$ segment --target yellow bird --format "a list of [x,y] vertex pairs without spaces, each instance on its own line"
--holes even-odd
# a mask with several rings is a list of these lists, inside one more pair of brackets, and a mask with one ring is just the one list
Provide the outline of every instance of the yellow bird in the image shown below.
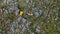
[[[19,13],[20,16],[23,16],[24,13],[23,10],[20,10]],[[27,13],[29,12],[25,13],[30,16],[34,16],[33,15],[32,13]]]
[[23,14],[23,10],[20,10],[19,13],[20,16],[24,15]]

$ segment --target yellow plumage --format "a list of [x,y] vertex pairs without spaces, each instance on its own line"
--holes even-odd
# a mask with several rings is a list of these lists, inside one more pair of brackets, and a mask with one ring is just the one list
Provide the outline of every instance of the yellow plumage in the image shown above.
[[[20,10],[19,13],[20,16],[23,16],[24,13],[23,10]],[[26,15],[33,16],[33,14],[31,13],[25,13],[28,14]]]
[[23,15],[23,11],[20,11],[19,15],[20,14],[21,17]]

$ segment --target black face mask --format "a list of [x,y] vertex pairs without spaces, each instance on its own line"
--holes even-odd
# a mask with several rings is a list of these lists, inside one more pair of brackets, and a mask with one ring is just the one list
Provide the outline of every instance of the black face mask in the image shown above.
[[21,9],[19,11],[20,14],[20,11],[24,11]]

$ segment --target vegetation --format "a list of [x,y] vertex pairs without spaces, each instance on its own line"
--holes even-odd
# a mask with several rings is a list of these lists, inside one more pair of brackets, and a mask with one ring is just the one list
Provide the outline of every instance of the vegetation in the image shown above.
[[[0,34],[60,34],[60,0],[0,0]],[[22,9],[24,13],[23,16],[20,16],[19,13],[20,9],[18,8],[21,8]],[[28,12],[29,15],[27,15]],[[32,15],[29,14],[34,14]]]

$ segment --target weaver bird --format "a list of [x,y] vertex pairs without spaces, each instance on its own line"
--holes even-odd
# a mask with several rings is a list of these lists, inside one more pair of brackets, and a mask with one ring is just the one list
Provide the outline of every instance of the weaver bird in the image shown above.
[[33,16],[33,13],[29,13],[29,12],[24,13],[24,11],[20,8],[19,7],[17,8],[21,10],[19,10],[19,15],[22,16],[24,15],[22,14],[25,14],[29,16]]
[[23,10],[20,10],[19,13],[20,16],[23,16]]

